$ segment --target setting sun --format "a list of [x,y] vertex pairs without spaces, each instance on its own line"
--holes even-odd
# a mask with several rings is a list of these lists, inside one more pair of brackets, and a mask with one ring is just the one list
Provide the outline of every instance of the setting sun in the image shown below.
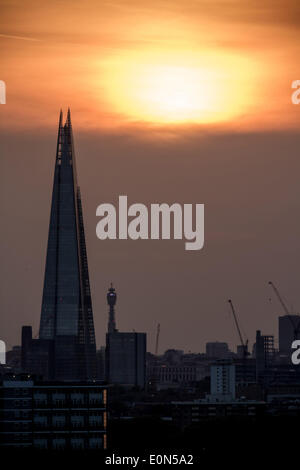
[[3,53],[2,81],[6,81],[9,105],[5,109],[5,119],[0,115],[2,128],[27,128],[33,123],[42,128],[51,127],[57,112],[56,102],[62,107],[72,106],[73,112],[77,114],[77,127],[85,130],[93,128],[109,132],[122,127],[134,132],[136,128],[145,135],[159,127],[167,136],[170,127],[179,132],[199,125],[237,130],[287,128],[297,127],[299,107],[291,105],[290,83],[298,78],[297,64],[299,35],[283,21],[279,23],[267,21],[264,25],[256,18],[255,8],[242,6],[242,2],[225,2],[194,2],[192,9],[183,8],[182,2],[163,2],[159,15],[155,4],[139,2],[99,2],[93,0],[89,8],[79,5],[71,11],[63,0],[59,20],[54,2],[46,7],[35,2],[34,15],[22,16],[22,9],[17,12],[6,4],[11,19],[9,28],[2,25],[0,37]]
[[199,113],[206,114],[214,103],[214,94],[213,85],[203,78],[200,70],[175,66],[156,66],[149,67],[145,66],[145,70],[140,72],[140,88],[135,90],[135,95],[136,107],[139,103],[144,104],[144,110],[148,117],[164,121],[181,121],[192,120],[199,117]]
[[[152,52],[142,53],[112,60],[105,64],[106,76],[104,83],[107,99],[117,112],[126,116],[129,120],[153,122],[158,124],[175,123],[209,123],[226,121],[245,111],[250,104],[251,90],[253,86],[254,68],[250,61],[240,57],[231,55],[219,55],[215,52],[199,55],[183,52],[179,55],[167,51],[164,53]],[[247,74],[247,66],[252,68],[251,82]]]

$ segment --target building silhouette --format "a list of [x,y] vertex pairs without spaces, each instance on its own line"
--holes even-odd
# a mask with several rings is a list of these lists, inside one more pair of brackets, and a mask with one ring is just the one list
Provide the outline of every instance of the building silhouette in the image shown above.
[[32,326],[23,326],[22,328],[21,341],[22,346],[21,349],[21,364],[22,370],[26,371],[28,364],[27,365],[28,360],[28,357],[31,346],[32,338]]
[[116,303],[117,295],[115,290],[111,284],[107,294],[107,302],[109,306],[109,310],[108,331],[106,335],[106,348],[105,352],[106,374],[107,381],[111,384],[116,384],[131,387],[137,387],[144,388],[146,381],[146,333],[128,332],[118,332],[116,325],[115,312],[114,308]]
[[132,387],[137,387],[144,388],[146,379],[146,333],[128,332],[116,332],[114,333],[107,333],[106,342],[107,374],[107,379],[110,384],[117,384]]
[[117,299],[117,295],[112,283],[108,291],[107,296],[107,302],[109,306],[109,313],[108,326],[108,330],[106,330],[110,333],[117,331],[116,327],[115,314],[115,306]]
[[285,315],[283,316],[279,316],[278,320],[279,332],[279,348],[280,354],[289,356],[290,358],[292,351],[291,346],[293,341],[300,338],[300,315]]
[[81,380],[92,379],[96,377],[96,348],[85,239],[80,191],[77,182],[76,168],[73,144],[70,110],[68,110],[67,118],[64,125],[62,111],[60,114],[54,177],[48,241],[43,293],[39,334],[39,340],[29,339],[30,331],[23,331],[24,340],[23,349],[23,363],[30,372],[42,374],[44,378],[58,380]]
[[275,355],[274,340],[274,335],[262,335],[260,330],[256,330],[255,356],[256,354],[256,371],[257,381],[260,381],[266,374],[273,364]]
[[210,358],[226,359],[230,357],[231,351],[230,351],[227,343],[223,342],[216,341],[214,342],[207,342],[206,345],[206,355]]

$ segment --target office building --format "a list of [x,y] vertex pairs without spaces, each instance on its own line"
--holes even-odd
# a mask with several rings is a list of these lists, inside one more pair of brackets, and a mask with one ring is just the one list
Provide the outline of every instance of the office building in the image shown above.
[[206,354],[208,358],[217,359],[228,359],[230,355],[230,351],[228,347],[228,344],[224,342],[220,342],[216,341],[217,342],[210,342],[206,343]]
[[215,421],[218,418],[247,417],[252,418],[264,416],[266,413],[266,402],[253,400],[245,401],[227,401],[229,402],[216,401],[213,403],[203,400],[195,400],[193,401],[172,402],[172,420],[174,424],[184,428],[202,422],[205,430],[205,424],[209,420]]
[[273,364],[275,356],[274,339],[274,335],[262,335],[260,330],[257,330],[256,335],[255,351],[256,361],[256,375],[258,382],[268,369],[270,369]]
[[131,387],[137,387],[144,388],[146,379],[146,333],[126,332],[106,333],[106,357],[107,379],[110,384],[118,384]]
[[51,210],[44,283],[39,335],[39,340],[32,340],[29,329],[23,331],[23,366],[31,372],[40,373],[46,378],[50,378],[54,380],[86,380],[96,378],[96,349],[92,307],[82,211],[80,191],[77,184],[77,180],[70,111],[64,125],[61,112],[59,125]]
[[106,442],[107,411],[106,406],[106,386],[96,382],[85,383],[79,382],[39,382],[30,376],[4,377],[0,383],[0,447],[35,448],[51,450],[82,449],[106,449]]
[[179,363],[175,365],[149,363],[147,367],[147,381],[149,385],[154,385],[157,390],[172,388],[177,388],[194,384],[202,380],[208,375],[207,370],[207,366],[203,364],[191,364]]
[[137,387],[144,388],[146,383],[146,333],[126,332],[119,332],[116,325],[115,310],[117,295],[112,283],[107,293],[107,302],[109,306],[108,319],[108,331],[106,337],[105,361],[106,377],[107,381],[111,384],[117,384],[130,387]]
[[211,400],[222,401],[229,401],[235,399],[235,388],[236,384],[235,377],[235,365],[230,362],[220,360],[215,363],[211,365],[211,391],[210,396]]

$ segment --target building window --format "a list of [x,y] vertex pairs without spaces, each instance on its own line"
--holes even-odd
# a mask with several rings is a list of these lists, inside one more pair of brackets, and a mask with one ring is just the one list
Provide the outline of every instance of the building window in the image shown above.
[[35,448],[45,449],[48,448],[48,443],[47,439],[34,439],[33,444]]
[[56,449],[64,449],[66,446],[66,440],[63,438],[54,438],[53,441],[53,448]]
[[84,426],[84,416],[82,415],[72,415],[71,418],[71,423],[72,427],[80,427]]
[[100,392],[93,392],[89,393],[89,403],[92,404],[101,404],[102,402],[102,393]]
[[102,442],[103,444],[102,437],[93,437],[95,438],[90,438],[89,441],[89,447],[92,448],[102,448]]
[[71,448],[76,449],[83,449],[84,447],[84,439],[82,438],[71,438],[70,442],[71,446]]
[[36,392],[34,395],[34,399],[36,403],[37,407],[39,405],[45,405],[47,402],[47,395],[46,393]]
[[34,416],[34,423],[36,427],[41,428],[46,427],[48,423],[48,420],[46,415],[39,414]]
[[102,414],[100,415],[93,415],[89,416],[89,425],[93,427],[100,426],[102,426],[103,422],[103,418]]
[[53,415],[52,419],[52,423],[54,427],[64,427],[66,422],[65,416],[63,415]]
[[84,394],[79,392],[74,392],[70,394],[72,395],[71,396],[72,404],[83,404],[84,402]]

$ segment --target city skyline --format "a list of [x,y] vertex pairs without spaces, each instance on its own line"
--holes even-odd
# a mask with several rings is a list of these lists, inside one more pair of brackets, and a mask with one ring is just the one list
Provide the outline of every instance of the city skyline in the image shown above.
[[[82,4],[72,5],[66,0],[46,5],[30,0],[27,10],[3,0],[0,23],[1,79],[6,83],[6,104],[0,106],[1,187],[0,210],[2,222],[0,256],[1,337],[9,348],[21,342],[20,325],[33,325],[33,336],[38,335],[48,228],[56,135],[57,110],[72,108],[78,171],[80,177],[97,346],[104,345],[107,322],[106,290],[112,281],[118,292],[118,326],[121,331],[147,331],[149,350],[154,352],[157,323],[161,325],[161,349],[175,348],[203,352],[207,341],[226,341],[232,349],[239,342],[226,299],[233,298],[241,325],[251,345],[257,329],[277,337],[278,317],[284,313],[267,284],[271,279],[285,298],[292,313],[300,312],[298,272],[300,225],[299,216],[299,117],[300,105],[291,104],[292,82],[298,78],[299,28],[299,3],[292,0],[263,3],[253,0],[245,6],[236,0],[219,2],[190,1],[183,11],[180,1],[152,3],[120,1],[99,3],[91,0],[88,10]],[[108,201],[116,205],[118,195],[127,194],[129,203],[205,204],[205,246],[200,252],[186,253],[178,240],[98,240],[96,234],[96,207]],[[212,95],[214,90],[219,90],[216,101]],[[70,21],[66,24],[62,19],[67,14]],[[172,81],[172,71],[178,79]],[[195,82],[203,84],[201,91]]]
[[[190,263],[194,271],[197,265],[202,273],[202,280],[207,283],[200,258],[206,258],[206,247],[203,255],[193,259],[181,253],[176,241],[159,241],[159,246],[153,241],[140,242],[132,241],[99,241],[94,234],[96,222],[94,212],[99,202],[97,189],[91,192],[89,177],[93,179],[96,188],[98,179],[91,175],[91,169],[85,167],[83,150],[88,142],[83,138],[77,152],[80,168],[86,219],[89,258],[92,269],[91,283],[96,303],[96,332],[98,345],[104,344],[103,334],[106,329],[106,316],[105,293],[111,279],[117,287],[120,296],[118,321],[122,330],[138,329],[147,331],[149,335],[150,350],[154,350],[155,334],[156,326],[159,321],[162,325],[161,341],[167,350],[170,345],[187,350],[204,350],[204,342],[217,339],[236,344],[237,339],[227,305],[227,298],[232,296],[238,308],[241,323],[247,332],[250,342],[254,340],[255,331],[259,328],[267,334],[277,334],[277,317],[283,313],[267,284],[271,277],[289,302],[297,306],[297,283],[296,272],[292,279],[290,267],[291,262],[295,263],[295,253],[291,247],[296,246],[297,232],[283,230],[282,234],[269,241],[272,249],[266,251],[261,245],[260,254],[269,258],[270,266],[261,270],[258,278],[250,260],[246,260],[252,271],[253,277],[250,281],[252,289],[250,294],[245,283],[236,272],[232,281],[228,284],[228,279],[218,277],[218,285],[217,304],[204,293],[206,308],[202,303],[196,278],[185,280],[184,272],[179,273],[182,311],[189,309],[188,318],[197,323],[198,312],[203,312],[200,318],[202,325],[200,339],[195,338],[194,327],[189,327],[185,338],[168,330],[168,322],[174,320],[171,316],[164,317],[162,310],[157,308],[163,299],[164,305],[169,298],[171,304],[170,311],[174,308],[178,315],[175,321],[181,329],[185,325],[186,313],[184,317],[176,305],[172,307],[172,286],[165,278],[170,269],[166,267],[159,286],[150,273],[151,285],[141,286],[139,277],[134,265],[130,263],[129,253],[134,258],[143,253],[152,270],[155,269],[148,256],[154,256],[156,261],[159,253],[163,260],[170,262],[170,256],[184,264],[182,269],[187,269]],[[18,179],[28,197],[22,200],[11,198],[12,207],[17,203],[24,207],[20,212],[19,221],[25,216],[23,224],[25,231],[24,241],[30,248],[29,252],[24,252],[22,245],[15,246],[11,232],[4,229],[2,236],[6,233],[6,243],[18,253],[18,258],[12,258],[16,271],[15,275],[20,277],[21,285],[26,285],[16,318],[20,318],[20,324],[33,324],[35,333],[37,332],[42,289],[43,263],[46,247],[48,216],[51,188],[51,154],[54,146],[49,142],[50,153],[45,147],[45,154],[50,157],[41,161],[40,151],[34,150],[34,167],[41,172],[39,187],[39,199],[43,204],[37,205],[35,193],[23,178],[24,174],[30,179],[31,170],[24,168]],[[8,330],[2,329],[9,345],[18,344],[20,336],[19,329],[2,316],[1,320]],[[144,292],[139,301],[139,305],[147,304],[147,299],[152,298],[151,318],[149,318],[150,311],[143,316],[139,315],[133,300],[136,290],[133,285],[138,285],[139,296]],[[9,296],[6,290],[1,294],[5,304],[14,310],[19,303],[19,299]],[[125,265],[116,259],[117,253],[126,259],[131,271],[134,270],[133,283],[127,281]],[[26,212],[35,203],[35,210],[30,216],[37,231],[33,235],[31,228],[26,229]],[[270,258],[275,244],[285,250],[281,256],[282,264]],[[197,294],[191,300],[190,310],[183,292],[190,285]],[[256,316],[255,322],[251,316],[249,301],[254,304],[256,310],[263,310],[267,313],[263,316]],[[216,331],[215,323],[210,324],[209,316],[204,313],[207,308],[214,317],[214,321],[221,321],[222,327]],[[114,175],[114,162],[109,162],[106,155],[105,162],[107,166],[106,175]],[[7,216],[13,226],[17,222],[15,233],[20,222],[15,221],[15,209]],[[105,191],[112,200],[115,192],[108,188],[112,185],[107,181]],[[281,211],[280,215],[291,227],[292,219]],[[295,204],[295,192],[290,185],[290,199]],[[240,248],[247,245],[249,241],[241,239],[238,244]],[[158,297],[154,300],[151,286],[155,286]],[[38,292],[36,298],[27,296],[26,292]],[[99,268],[105,259],[105,275]],[[208,243],[212,243],[210,233],[205,232]],[[22,146],[30,160],[29,147]],[[205,267],[209,267],[208,275],[212,278],[211,266],[206,263]],[[294,156],[298,155],[296,151],[297,134],[294,138],[295,145]],[[258,291],[260,296],[256,301],[252,298]],[[30,276],[24,278],[24,271],[29,270]],[[5,189],[9,193],[14,189],[5,185]],[[44,147],[39,139],[37,147],[40,149]],[[196,313],[192,303],[199,304]],[[222,241],[218,237],[213,242],[218,244]],[[295,218],[293,222],[296,231],[298,225]],[[100,292],[98,278],[101,283],[103,292]],[[118,188],[123,187],[118,177]],[[290,240],[292,244],[286,246],[286,240]],[[141,200],[136,191],[136,199]],[[227,229],[226,239],[230,236]],[[79,139],[76,132],[76,144]],[[117,267],[121,268],[121,273],[117,271]],[[8,254],[5,249],[4,259]],[[223,279],[227,288],[224,290]],[[148,190],[148,201],[151,196]],[[234,271],[240,267],[238,263]],[[269,272],[276,272],[273,276]],[[299,166],[295,160],[294,165]],[[140,264],[136,258],[135,263]],[[176,286],[178,281],[174,280]]]
[[204,464],[241,462],[240,453],[268,466],[282,455],[287,462],[299,444],[297,434],[283,431],[295,428],[300,418],[300,298],[299,294],[300,236],[300,69],[300,0],[54,0],[45,3],[38,0],[0,0],[0,345],[0,456],[42,463],[45,459],[57,462],[66,457],[69,463],[110,465],[193,464],[199,469]]

